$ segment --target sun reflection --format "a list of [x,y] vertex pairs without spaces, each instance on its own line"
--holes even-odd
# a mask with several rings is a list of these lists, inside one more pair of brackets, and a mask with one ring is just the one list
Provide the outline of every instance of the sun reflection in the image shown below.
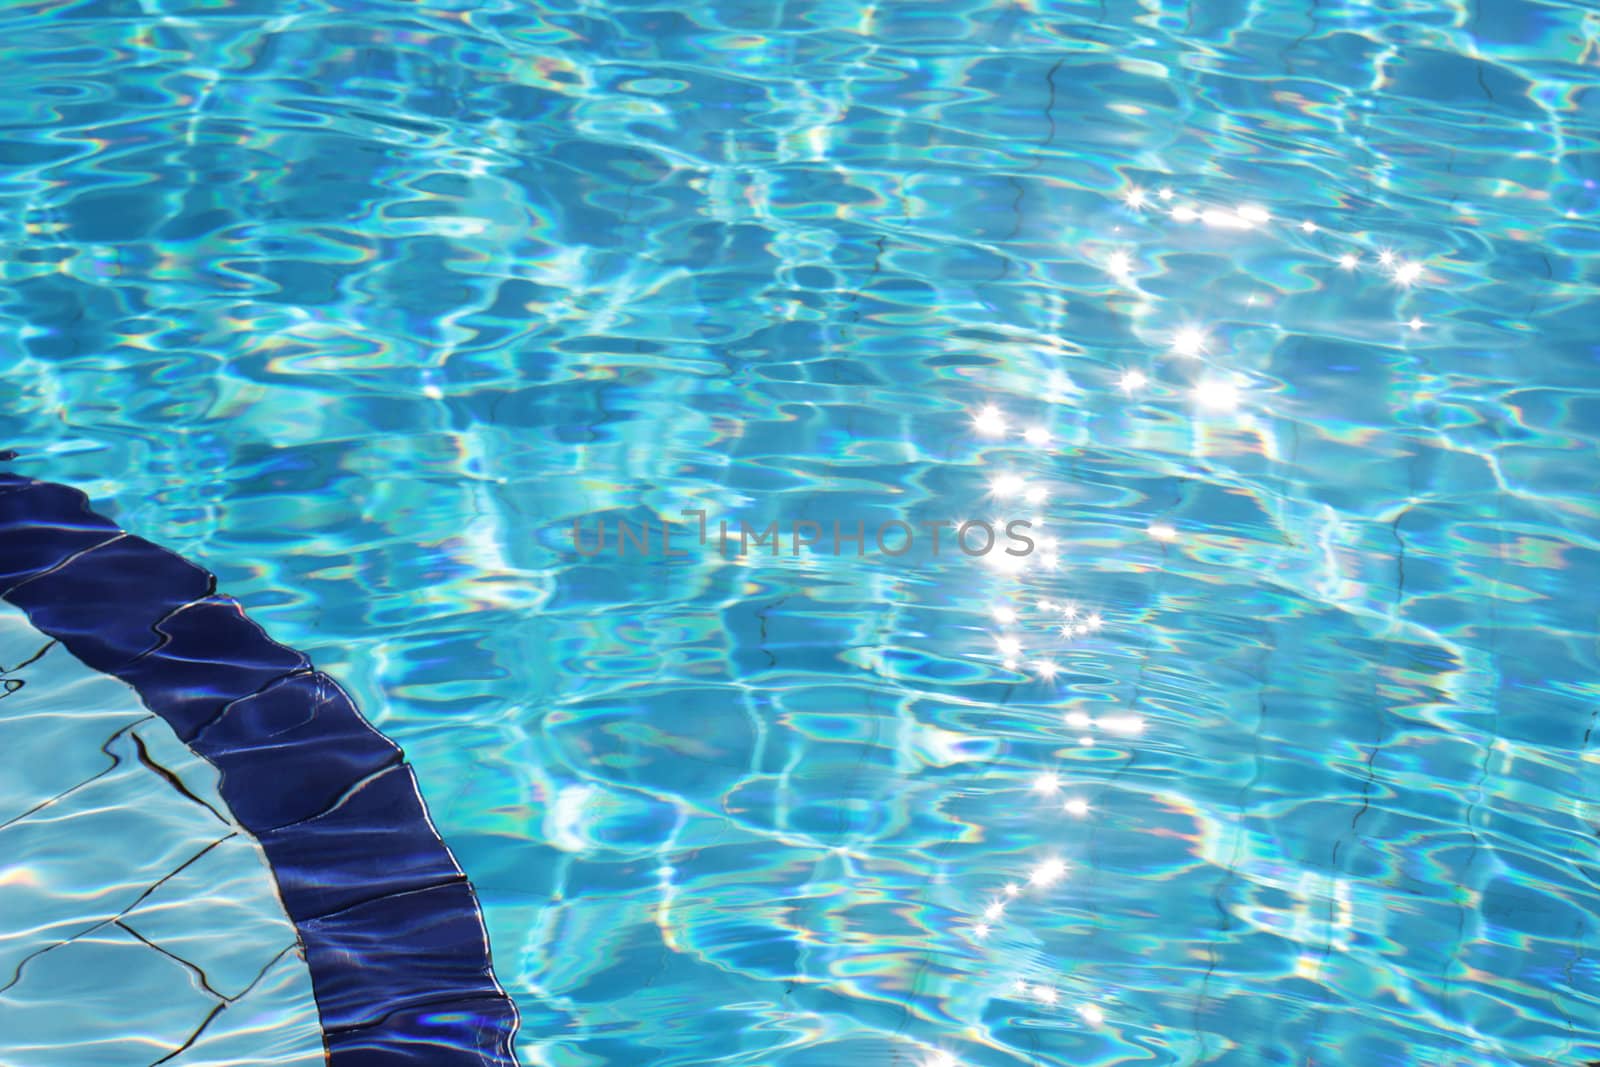
[[992,495],[1001,500],[1013,498],[1022,494],[1026,484],[1022,477],[1013,473],[1004,473],[996,476],[990,483],[990,490]]
[[1196,357],[1202,354],[1207,348],[1208,340],[1205,331],[1198,327],[1192,326],[1186,326],[1178,330],[1173,336],[1171,350],[1179,355],[1189,357]]
[[[1303,252],[1306,243],[1292,234],[1329,234],[1302,209],[1256,203],[1223,204],[1166,186],[1150,189],[1131,184],[1113,197],[1134,212],[1153,209],[1136,224],[1126,213],[1114,212],[1115,237],[1089,253],[1086,262],[1124,285],[1113,305],[1138,296],[1137,327],[1162,323],[1143,335],[1146,351],[1111,355],[1125,367],[1087,371],[1081,388],[1065,374],[1066,355],[1088,356],[1084,348],[1060,338],[1038,355],[1048,361],[1025,386],[977,409],[971,418],[976,432],[1015,449],[1000,468],[986,473],[990,496],[1010,504],[1012,515],[1045,508],[1053,488],[1059,497],[1068,487],[1053,479],[1052,463],[1087,447],[1138,449],[1150,438],[1132,439],[1124,427],[1109,421],[1087,430],[1096,411],[1091,390],[1102,398],[1150,392],[1117,412],[1140,424],[1156,419],[1193,427],[1193,439],[1203,444],[1224,439],[1213,428],[1256,430],[1268,457],[1275,455],[1274,439],[1258,430],[1263,407],[1270,398],[1261,379],[1228,362],[1235,349],[1246,350],[1252,335],[1226,325],[1226,309],[1196,300],[1164,306],[1155,294],[1133,284],[1137,272],[1166,269],[1167,263],[1128,234],[1137,226],[1200,222],[1210,232],[1187,231],[1186,241],[1209,241],[1213,252],[1230,244],[1274,239],[1297,247],[1305,260],[1350,272],[1375,270],[1401,289],[1426,282],[1425,260],[1332,234],[1348,251]],[[1070,781],[1036,763],[1013,789],[1025,789],[1041,802],[1029,814],[1068,836],[1096,815],[1088,782],[1076,781],[1074,768],[1093,767],[1099,757],[1132,749],[1148,729],[1138,698],[1107,714],[1060,683],[1086,674],[1079,656],[1102,651],[1093,637],[1107,627],[1102,615],[1070,600],[1049,574],[1059,562],[1054,540],[1037,535],[1029,558],[989,560],[991,572],[1013,583],[989,610],[999,628],[993,639],[1010,683],[1020,678],[1050,684],[1039,700],[1070,695],[1075,710],[1063,712],[1055,743],[1092,751],[1056,748],[1050,757]],[[1045,848],[1014,874],[1019,880],[968,902],[971,938],[980,942],[1018,916],[1007,913],[1014,897],[1060,884],[1068,876],[1072,837],[1040,844]],[[1091,1028],[1105,1024],[1105,1010],[1071,991],[1031,979],[1016,978],[1013,989],[1037,1006],[1064,1004]],[[1226,297],[1228,307],[1249,306],[1253,320],[1260,320],[1281,294],[1258,279],[1237,287]],[[1181,539],[1175,523],[1159,518],[1144,528],[1149,538],[1163,547]],[[927,1067],[954,1067],[954,1056],[940,1052]],[[1075,405],[1030,412],[1024,406],[1042,401]],[[1065,300],[1052,297],[1051,315],[1065,316]],[[1190,541],[1197,553],[1216,548],[1204,538]],[[1415,315],[1404,325],[1419,331],[1425,324]],[[1248,327],[1285,328],[1268,322],[1253,321]],[[1014,948],[991,943],[984,951]]]
[[1038,887],[1049,887],[1061,881],[1067,874],[1067,865],[1061,859],[1053,858],[1040,863],[1030,874],[1029,883]]
[[1202,220],[1208,225],[1214,228],[1233,229],[1249,229],[1252,225],[1252,221],[1237,213],[1218,208],[1208,208],[1201,215]]
[[1005,433],[1007,424],[1004,416],[996,406],[988,405],[981,409],[974,418],[974,426],[978,433],[985,436],[1000,436]]
[[1201,382],[1195,387],[1192,395],[1197,405],[1207,411],[1221,413],[1234,411],[1239,407],[1240,399],[1238,387],[1231,382],[1216,379]]
[[1097,725],[1109,732],[1126,736],[1134,736],[1142,733],[1144,729],[1144,720],[1138,715],[1128,715],[1108,716],[1100,719]]

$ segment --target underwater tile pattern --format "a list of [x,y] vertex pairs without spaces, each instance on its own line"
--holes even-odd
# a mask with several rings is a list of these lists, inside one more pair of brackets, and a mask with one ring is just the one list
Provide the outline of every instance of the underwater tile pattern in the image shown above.
[[[217,772],[182,744],[126,683],[89,669],[57,642],[31,626],[20,610],[0,600],[0,789],[0,1018],[4,1063],[11,1067],[188,1063],[218,1042],[245,1037],[258,1049],[275,1048],[273,1063],[324,1063],[323,1041],[308,971],[261,850],[230,815],[218,792]],[[272,990],[271,1035],[249,1036],[262,1022],[263,989]]]
[[[205,766],[216,806],[195,797],[177,773],[150,758],[143,714],[100,746],[114,767],[47,800],[0,829],[5,855],[40,859],[40,868],[14,867],[16,912],[35,924],[6,942],[21,1012],[69,967],[74,985],[96,990],[96,1016],[120,1028],[142,998],[96,984],[101,973],[132,973],[132,989],[162,986],[137,946],[161,948],[161,966],[180,965],[194,974],[196,1023],[178,1051],[187,1049],[221,1010],[248,992],[266,969],[293,950],[305,960],[329,1063],[511,1064],[515,1011],[492,976],[481,917],[470,886],[433,829],[400,751],[370,728],[337,686],[300,655],[267,639],[202,569],[118,529],[88,509],[86,497],[65,487],[0,473],[0,597],[27,615],[15,667],[5,673],[8,700],[32,691],[24,671],[57,686],[56,664],[69,657],[102,674],[101,688],[152,711],[189,765]],[[223,847],[246,833],[270,868],[270,893],[224,897],[225,905],[198,912],[179,893],[232,857]],[[92,883],[107,844],[125,839],[143,847],[122,897],[97,895],[91,911],[62,885]],[[158,836],[165,807],[197,805],[213,818],[184,837]],[[250,969],[251,953],[277,940],[280,949]],[[124,1038],[120,1047],[138,1063],[143,1052]],[[156,796],[131,792],[130,774]],[[233,954],[217,952],[219,938],[237,944]],[[40,736],[40,724],[22,720],[19,728]],[[104,1058],[95,1039],[83,1056]],[[67,1052],[36,1042],[45,1056]],[[268,753],[264,776],[254,757]]]
[[[315,661],[407,755],[438,829],[479,893],[499,978],[521,1011],[520,1058],[549,1067],[991,1067],[1396,1064],[1519,1067],[1600,1062],[1600,813],[1595,803],[1600,416],[1594,322],[1600,275],[1600,11],[1588,0],[1194,1],[502,0],[19,0],[0,11],[0,358],[8,362],[0,435],[22,474],[81,487],[119,524],[204,565],[277,638]],[[696,522],[781,526],[784,550],[739,553],[680,537],[686,556],[576,552],[571,524]],[[1039,549],[1026,560],[877,551],[879,522],[1033,518]],[[789,523],[866,524],[867,551],[789,551]],[[354,736],[355,775],[385,768],[383,748]]]

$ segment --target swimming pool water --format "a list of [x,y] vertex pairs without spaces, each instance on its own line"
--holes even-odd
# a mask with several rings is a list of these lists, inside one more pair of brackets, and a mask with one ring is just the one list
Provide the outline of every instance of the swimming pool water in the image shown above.
[[[736,3],[20,0],[4,5],[0,100],[0,440],[19,474],[77,485],[122,526],[205,565],[279,641],[308,653],[411,758],[436,826],[478,891],[500,981],[519,1007],[521,1063],[557,1067],[1398,1063],[1461,1067],[1600,1061],[1600,850],[1592,732],[1600,702],[1600,352],[1594,334],[1600,267],[1600,8],[1577,2]],[[149,992],[27,1001],[56,1041],[117,1010],[143,1028]],[[0,933],[40,929],[51,908],[23,878],[38,856],[0,850]],[[196,939],[266,947],[277,920],[195,908]],[[113,738],[111,723],[39,726],[29,743],[79,760]],[[248,1029],[286,1063],[306,1005],[288,998]],[[142,884],[116,835],[91,830],[82,847],[104,859],[104,894]],[[45,1062],[150,1063],[164,1053],[113,1041]],[[672,552],[618,547],[615,531],[674,523]],[[953,524],[984,520],[1003,532],[999,548],[969,556]],[[1003,529],[1028,521],[1035,551],[1006,556]],[[177,1010],[156,1043],[175,1049],[197,1024]],[[781,540],[738,547],[741,525]]]

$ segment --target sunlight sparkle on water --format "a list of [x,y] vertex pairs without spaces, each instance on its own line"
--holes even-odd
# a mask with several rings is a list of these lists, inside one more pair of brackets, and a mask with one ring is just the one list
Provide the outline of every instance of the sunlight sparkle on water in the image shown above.
[[1023,492],[1025,487],[1024,479],[1019,475],[1009,473],[996,476],[990,483],[990,491],[996,498],[1004,500],[1017,496]]
[[1041,887],[1047,887],[1055,884],[1064,878],[1067,873],[1067,865],[1059,859],[1053,858],[1040,863],[1031,873],[1029,878],[1030,884]]
[[[1025,570],[1033,557],[1026,555],[1013,555],[1003,552],[992,552],[979,558],[980,564],[988,569],[1001,575],[1014,576]],[[1042,556],[1039,561],[1046,566],[1050,565],[1050,559]]]
[[1171,346],[1172,351],[1182,356],[1195,357],[1205,351],[1207,344],[1207,338],[1205,332],[1197,327],[1188,326],[1182,328],[1174,335]]
[[1007,424],[1005,417],[995,405],[988,405],[981,409],[974,418],[974,426],[978,433],[984,436],[1000,436],[1005,433]]
[[1142,733],[1144,729],[1144,722],[1142,718],[1136,715],[1105,716],[1099,720],[1098,725],[1109,732],[1125,736],[1133,736]]
[[1195,387],[1192,395],[1197,405],[1207,411],[1219,413],[1235,411],[1239,405],[1240,399],[1238,387],[1230,382],[1214,379],[1202,382]]
[[1216,208],[1208,208],[1202,212],[1201,218],[1209,226],[1220,229],[1248,229],[1252,227],[1253,222],[1241,214],[1224,209]]

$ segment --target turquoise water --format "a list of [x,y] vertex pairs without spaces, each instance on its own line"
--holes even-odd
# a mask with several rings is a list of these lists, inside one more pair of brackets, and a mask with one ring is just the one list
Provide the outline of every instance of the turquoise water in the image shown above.
[[[1,445],[23,453],[13,470],[80,486],[125,527],[201,562],[282,642],[307,651],[413,759],[438,828],[479,890],[501,981],[519,1003],[522,1063],[555,1067],[1117,1064],[1576,1064],[1600,1058],[1599,861],[1591,731],[1600,705],[1600,354],[1593,331],[1600,273],[1600,11],[1582,3],[827,3],[581,3],[14,2],[0,10],[0,277]],[[922,522],[1031,521],[1029,555],[933,550]],[[676,525],[672,555],[572,543],[618,522]],[[718,523],[779,528],[779,548],[718,544]],[[62,986],[59,1032],[98,1010]],[[819,544],[795,550],[795,523],[818,523]]]

